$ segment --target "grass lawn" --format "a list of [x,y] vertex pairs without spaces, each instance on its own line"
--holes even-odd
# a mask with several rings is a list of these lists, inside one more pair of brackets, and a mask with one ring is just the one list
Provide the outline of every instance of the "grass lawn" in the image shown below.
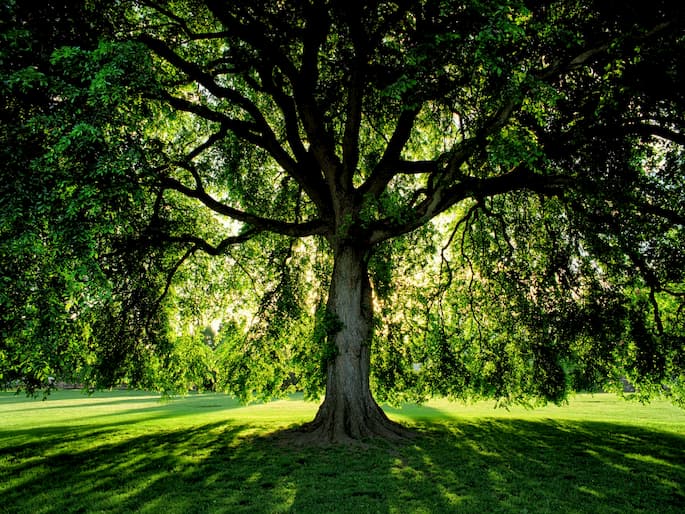
[[244,407],[224,395],[191,395],[164,403],[154,394],[127,392],[104,392],[88,397],[77,391],[62,391],[43,401],[0,392],[0,513],[102,512],[183,513],[207,512],[294,513],[362,512],[431,513],[439,512],[594,513],[685,513],[685,412],[659,400],[647,406],[621,401],[610,395],[578,396],[567,406],[528,410],[494,410],[491,403],[465,406],[444,401],[386,410],[391,417],[416,427],[420,436],[399,446],[378,442],[364,448],[291,448],[265,435],[312,418],[317,406],[297,399]]

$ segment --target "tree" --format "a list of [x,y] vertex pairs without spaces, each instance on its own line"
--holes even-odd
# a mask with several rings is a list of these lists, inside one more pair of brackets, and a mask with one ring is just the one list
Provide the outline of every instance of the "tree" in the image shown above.
[[[331,441],[403,435],[404,430],[387,418],[372,396],[372,384],[381,395],[403,385],[421,394],[481,394],[516,400],[531,396],[559,401],[572,381],[592,381],[614,370],[629,374],[647,392],[666,387],[677,398],[683,391],[684,210],[683,192],[683,73],[679,58],[685,44],[683,9],[675,2],[556,2],[496,1],[252,2],[139,0],[88,12],[109,28],[100,29],[101,42],[84,48],[62,47],[51,54],[53,70],[89,108],[75,110],[53,97],[75,122],[69,128],[73,140],[91,139],[75,187],[88,188],[95,169],[105,174],[108,192],[136,192],[131,208],[108,210],[109,237],[92,237],[105,250],[92,259],[106,277],[119,277],[129,288],[110,278],[93,316],[113,323],[124,314],[131,331],[116,330],[107,347],[92,338],[91,354],[102,361],[94,372],[98,377],[132,354],[163,352],[165,346],[130,342],[163,332],[164,319],[153,327],[149,322],[181,271],[197,255],[244,257],[272,268],[259,309],[272,342],[294,327],[274,313],[285,313],[298,322],[311,314],[302,305],[317,305],[301,287],[315,269],[330,272],[312,330],[325,377],[325,396],[315,419],[304,428],[310,439]],[[253,362],[285,359],[275,348],[249,357]],[[436,275],[426,283],[406,278],[406,273]],[[44,144],[60,157],[64,152],[51,141]]]

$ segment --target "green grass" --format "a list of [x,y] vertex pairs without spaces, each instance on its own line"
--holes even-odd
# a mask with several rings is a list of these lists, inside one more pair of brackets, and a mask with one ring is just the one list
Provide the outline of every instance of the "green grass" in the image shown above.
[[391,417],[416,427],[419,437],[399,446],[380,442],[357,448],[292,448],[266,435],[312,418],[317,406],[297,399],[244,407],[224,395],[192,395],[163,403],[152,393],[105,392],[89,397],[75,391],[63,391],[43,401],[0,392],[0,513],[97,512],[187,513],[198,512],[291,512],[302,513],[351,512],[445,512],[654,513],[685,512],[685,412],[659,400],[647,406],[622,401],[608,395],[579,396],[566,406],[532,410],[494,410],[491,403],[468,406],[436,400],[423,407],[407,406],[401,409],[386,409]]

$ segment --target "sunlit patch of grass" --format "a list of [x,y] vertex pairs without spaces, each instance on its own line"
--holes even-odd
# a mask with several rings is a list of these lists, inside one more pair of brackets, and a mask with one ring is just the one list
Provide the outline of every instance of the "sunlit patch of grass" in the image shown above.
[[0,513],[87,512],[162,512],[166,514],[193,512],[388,512],[392,513],[427,512],[681,513],[685,508],[685,413],[661,401],[648,406],[623,402],[607,395],[577,397],[568,406],[529,410],[494,410],[491,404],[462,405],[436,400],[422,407],[408,405],[400,409],[386,409],[390,416],[414,427],[419,436],[399,446],[376,440],[364,447],[290,448],[268,435],[312,418],[317,406],[298,399],[244,407],[222,394],[193,395],[164,402],[154,395],[128,392],[99,393],[90,397],[74,392],[60,392],[44,402],[0,392]]

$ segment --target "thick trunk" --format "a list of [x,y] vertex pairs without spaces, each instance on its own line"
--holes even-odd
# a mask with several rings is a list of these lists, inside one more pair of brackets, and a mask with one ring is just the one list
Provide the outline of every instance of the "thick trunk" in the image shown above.
[[370,344],[372,336],[373,313],[371,285],[369,281],[365,250],[349,246],[337,249],[327,308],[339,324],[339,330],[330,336],[335,347],[334,356],[328,364],[326,396],[314,420],[305,426],[306,438],[324,443],[351,442],[373,437],[400,438],[408,435],[408,431],[396,423],[389,420],[373,398],[369,385],[370,359]]

